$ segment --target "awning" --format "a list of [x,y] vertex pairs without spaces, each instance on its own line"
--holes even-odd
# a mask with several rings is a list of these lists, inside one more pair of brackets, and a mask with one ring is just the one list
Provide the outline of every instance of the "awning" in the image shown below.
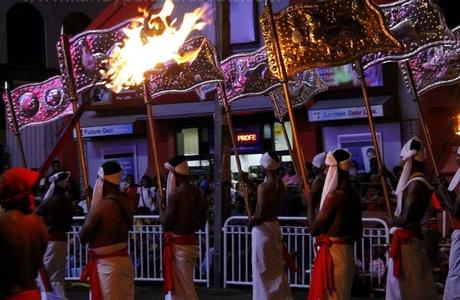
[[[315,103],[308,111],[308,118],[310,122],[315,122],[337,120],[345,120],[361,118],[367,118],[367,113],[365,107],[363,98],[344,98],[346,99],[321,100]],[[370,101],[373,117],[385,117],[392,116],[393,112],[391,105],[389,105],[392,96],[388,95],[383,96],[374,96],[370,97]]]

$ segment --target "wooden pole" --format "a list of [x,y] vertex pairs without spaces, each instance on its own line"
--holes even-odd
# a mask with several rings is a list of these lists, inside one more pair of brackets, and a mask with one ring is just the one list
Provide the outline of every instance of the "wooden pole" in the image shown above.
[[150,137],[150,141],[154,158],[154,166],[156,174],[157,181],[157,185],[159,190],[159,194],[162,199],[164,195],[162,187],[161,175],[160,171],[158,154],[156,142],[155,127],[154,119],[153,114],[153,109],[149,94],[148,83],[147,78],[143,82],[143,93],[144,101],[146,106],[146,110],[148,118],[148,128]]
[[27,168],[27,163],[24,149],[17,121],[17,117],[15,112],[13,103],[11,95],[9,89],[8,83],[5,81],[4,89],[4,93],[5,93],[8,100],[8,104],[10,109],[11,114],[14,128],[14,132],[16,139],[17,144],[20,151],[20,155],[23,168]]
[[251,209],[249,203],[249,199],[247,187],[245,182],[241,179],[244,173],[242,169],[237,142],[235,138],[234,129],[230,109],[224,85],[223,83],[219,83],[219,87],[223,98],[222,101],[224,104],[224,111],[228,124],[230,132],[231,140],[236,161],[238,172],[240,177],[239,181],[242,187],[243,192],[243,196],[245,203],[246,208],[248,217],[248,221],[252,221],[252,216]]
[[292,98],[290,94],[287,75],[286,70],[281,53],[276,25],[274,19],[271,1],[267,0],[266,4],[269,14],[270,21],[273,33],[273,42],[275,46],[275,51],[276,61],[279,68],[279,78],[283,88],[283,93],[286,106],[291,124],[292,133],[295,150],[296,155],[292,157],[295,162],[296,160],[300,170],[300,177],[303,187],[305,193],[308,194],[310,193],[310,187],[308,183],[308,175],[305,166],[305,162],[299,140],[298,136],[298,132],[295,119],[294,114],[292,107]]
[[[73,74],[73,70],[70,51],[67,37],[63,34],[63,29],[61,29],[60,41],[63,49],[65,68],[68,78],[68,88],[71,104],[72,102],[73,114],[77,111],[78,107],[77,102],[77,95],[75,85],[75,80]],[[89,182],[88,177],[87,164],[85,159],[81,131],[80,121],[78,119],[75,124],[75,127],[77,139],[79,153],[79,157],[82,169],[83,181],[85,190],[86,198],[86,203],[89,211],[91,204],[91,198],[89,194]]]
[[390,218],[394,217],[393,216],[390,203],[389,195],[386,182],[385,176],[383,172],[384,165],[375,129],[372,113],[372,111],[369,99],[366,81],[365,82],[365,77],[361,62],[359,59],[355,64],[355,69],[361,82],[361,87],[365,105],[367,113],[368,122],[371,133],[373,144],[375,150],[378,167],[379,172],[379,176],[385,201],[387,212]]

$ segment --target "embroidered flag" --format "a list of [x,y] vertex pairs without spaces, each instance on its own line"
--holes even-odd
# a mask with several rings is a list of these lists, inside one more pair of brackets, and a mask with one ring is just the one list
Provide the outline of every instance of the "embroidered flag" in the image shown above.
[[[320,67],[341,65],[355,61],[367,54],[380,51],[395,51],[402,50],[402,45],[393,35],[386,26],[383,15],[378,6],[370,0],[331,0],[326,1],[303,3],[292,6],[274,15],[274,21],[277,30],[282,59],[286,68],[287,76],[292,76],[304,70]],[[266,45],[269,64],[272,74],[278,77],[278,69],[275,58],[275,51],[272,28],[268,8],[266,8],[260,20],[261,28]]]
[[444,18],[435,0],[404,0],[380,6],[385,16],[385,20],[390,30],[404,45],[403,51],[384,51],[370,54],[363,57],[362,61],[365,68],[378,63],[382,63],[410,58],[426,48],[446,44],[455,44],[456,40],[454,35],[447,26]]
[[[419,95],[437,87],[445,85],[454,84],[460,81],[460,25],[451,31],[457,36],[457,44],[453,45],[442,45],[429,48],[421,52],[416,56],[408,60],[413,76],[415,84],[415,87]],[[411,90],[410,82],[407,73],[406,64],[401,62],[400,65],[402,74],[405,80],[408,90]]]
[[15,89],[10,92],[12,103],[12,108],[10,105],[7,93],[3,92],[3,99],[6,110],[6,118],[8,122],[8,126],[12,132],[16,133],[13,118],[13,109],[15,114],[19,130],[31,125],[38,125],[50,122],[69,114],[73,113],[71,102],[65,96],[63,85],[60,76],[54,76],[43,82],[23,85]]

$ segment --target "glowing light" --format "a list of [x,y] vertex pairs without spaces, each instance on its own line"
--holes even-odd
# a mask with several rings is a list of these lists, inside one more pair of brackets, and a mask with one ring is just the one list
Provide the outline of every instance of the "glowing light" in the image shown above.
[[460,113],[456,114],[458,115],[453,116],[453,125],[452,123],[454,132],[456,135],[460,135]]
[[108,71],[101,71],[106,81],[106,86],[117,93],[124,89],[141,84],[144,79],[145,72],[159,67],[169,61],[174,61],[178,64],[193,61],[200,51],[196,50],[191,52],[180,53],[179,49],[186,40],[190,33],[195,30],[201,30],[207,25],[206,16],[209,6],[205,4],[192,12],[184,14],[181,26],[177,27],[175,25],[178,19],[171,20],[171,14],[174,8],[173,0],[166,0],[162,10],[157,14],[153,14],[146,10],[143,10],[143,17],[137,19],[127,28],[124,31],[126,38],[121,45],[115,47],[107,61],[108,67]]

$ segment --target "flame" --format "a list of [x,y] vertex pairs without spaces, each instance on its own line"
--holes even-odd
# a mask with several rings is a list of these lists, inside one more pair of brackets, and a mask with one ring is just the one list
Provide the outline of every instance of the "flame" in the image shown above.
[[177,63],[182,63],[193,61],[198,54],[199,50],[186,53],[179,53],[179,49],[186,40],[190,33],[195,30],[202,30],[207,24],[205,17],[208,11],[209,6],[205,4],[191,12],[184,14],[183,20],[181,25],[178,29],[174,25],[178,19],[171,20],[170,16],[174,8],[173,0],[166,0],[162,9],[158,14],[151,14],[148,10],[143,10],[143,17],[136,19],[129,28],[123,29],[126,37],[121,45],[115,47],[107,61],[108,65],[108,70],[101,73],[106,80],[106,86],[117,93],[124,89],[138,85],[143,82],[145,72],[159,67],[163,64],[171,60]]

